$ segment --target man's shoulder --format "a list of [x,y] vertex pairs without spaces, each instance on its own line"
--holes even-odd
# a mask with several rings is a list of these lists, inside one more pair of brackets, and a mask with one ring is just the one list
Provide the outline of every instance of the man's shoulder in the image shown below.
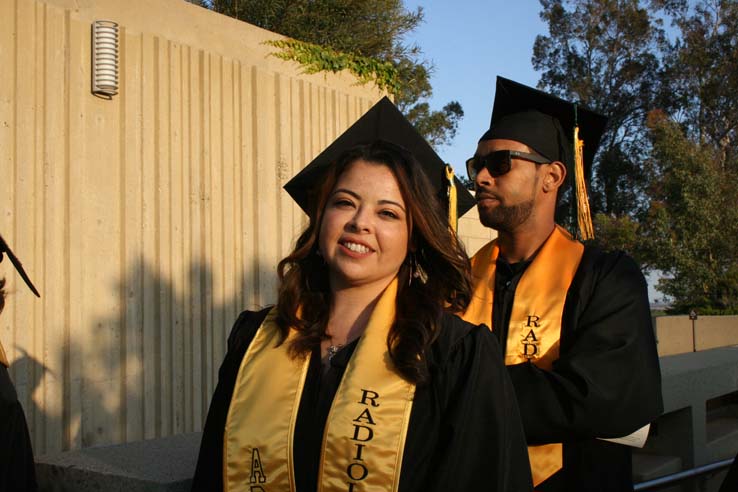
[[476,347],[481,344],[497,343],[487,325],[477,325],[467,322],[455,314],[444,312],[440,321],[439,330],[430,348],[433,364],[442,366],[455,357],[465,357],[476,351]]
[[643,275],[640,267],[634,259],[624,251],[618,250],[606,251],[591,245],[585,245],[584,252],[580,264],[579,269],[584,271],[599,278],[610,278],[617,279],[623,277],[631,277],[643,279]]
[[464,320],[456,314],[444,312],[440,320],[439,331],[436,338],[433,343],[446,349],[450,349],[462,342],[464,338],[469,338],[474,339],[478,337],[481,332],[490,330],[484,325],[475,325]]
[[[585,244],[583,254],[577,270],[577,277],[585,276],[596,282],[612,280],[645,281],[642,271],[636,261],[624,251],[618,250],[611,250],[607,251],[593,245]],[[496,240],[492,240],[480,248],[471,258],[472,266],[479,262],[486,262],[489,258]]]
[[646,280],[637,262],[625,252],[617,250],[611,251],[605,251],[597,247],[587,245],[572,283],[569,294],[574,294],[581,299],[591,299],[595,297],[600,301],[610,296],[625,297],[633,299],[639,299],[643,296],[647,296]]

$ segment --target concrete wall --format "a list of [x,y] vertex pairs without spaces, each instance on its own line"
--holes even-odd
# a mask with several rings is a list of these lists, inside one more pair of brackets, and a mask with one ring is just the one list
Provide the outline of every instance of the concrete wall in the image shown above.
[[[9,300],[0,320],[0,337],[11,361],[11,372],[30,425],[37,454],[109,443],[132,441],[200,430],[232,323],[240,309],[263,305],[274,299],[276,261],[286,253],[305,218],[280,187],[371,106],[382,94],[344,74],[302,75],[300,67],[268,55],[272,50],[261,42],[279,36],[178,0],[0,0],[0,231],[19,256],[43,296],[35,299],[5,261],[0,267],[8,282]],[[120,24],[120,94],[107,101],[90,93],[90,25],[94,19],[114,20]]]
[[458,234],[460,239],[464,245],[469,256],[473,256],[481,247],[493,239],[497,237],[497,233],[492,229],[482,226],[479,221],[477,208],[475,206],[463,216],[459,218],[458,225]]
[[695,323],[695,338],[697,351],[733,345],[738,345],[738,316],[699,316]]
[[659,356],[664,356],[684,353],[693,351],[693,324],[688,316],[656,316],[654,320],[657,341],[657,345]]
[[679,354],[687,352],[706,350],[714,348],[738,345],[738,316],[698,316],[696,320],[690,320],[688,316],[659,316],[654,318],[658,347],[659,356]]
[[[27,415],[35,449],[39,454],[103,444],[134,441],[200,430],[232,323],[240,310],[264,305],[274,301],[276,263],[288,251],[305,218],[280,187],[383,95],[373,86],[361,86],[348,74],[305,75],[299,66],[275,58],[263,41],[281,37],[179,0],[0,0],[0,223],[0,231],[16,251],[43,296],[36,300],[4,261],[0,275],[7,277],[10,296],[0,322],[0,337],[11,362],[10,372]],[[120,24],[120,92],[109,101],[90,93],[90,25],[97,18]],[[471,254],[494,236],[477,222],[475,211],[460,219],[460,235]]]

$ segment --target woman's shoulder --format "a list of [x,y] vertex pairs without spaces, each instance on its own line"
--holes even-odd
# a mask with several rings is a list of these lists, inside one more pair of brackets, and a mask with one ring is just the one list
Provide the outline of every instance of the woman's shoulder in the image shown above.
[[437,337],[431,346],[432,362],[438,366],[444,366],[459,359],[468,360],[480,357],[501,357],[501,353],[496,339],[485,325],[475,325],[463,320],[456,315],[449,313],[444,313],[441,320],[439,332]]
[[228,351],[236,350],[240,347],[248,347],[255,335],[257,330],[264,320],[272,307],[270,306],[257,311],[247,310],[240,313],[231,330],[228,340]]

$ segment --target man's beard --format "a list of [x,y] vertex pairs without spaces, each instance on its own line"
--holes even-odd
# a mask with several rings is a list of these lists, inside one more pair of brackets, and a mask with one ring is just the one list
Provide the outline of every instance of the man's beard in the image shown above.
[[479,213],[480,221],[484,226],[492,228],[500,232],[511,232],[527,220],[531,216],[535,202],[532,199],[512,206],[504,206],[500,204],[493,209],[486,211],[479,209]]

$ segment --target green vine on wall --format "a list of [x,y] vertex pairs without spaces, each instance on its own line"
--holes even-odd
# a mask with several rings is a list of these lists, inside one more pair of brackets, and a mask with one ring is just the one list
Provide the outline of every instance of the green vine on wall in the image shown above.
[[337,72],[348,70],[358,78],[362,83],[373,82],[381,89],[393,94],[397,93],[399,89],[399,83],[397,71],[392,63],[376,59],[337,51],[331,48],[291,39],[265,41],[265,43],[280,49],[281,51],[272,55],[284,60],[299,62],[305,69],[305,73],[317,73],[325,71]]

